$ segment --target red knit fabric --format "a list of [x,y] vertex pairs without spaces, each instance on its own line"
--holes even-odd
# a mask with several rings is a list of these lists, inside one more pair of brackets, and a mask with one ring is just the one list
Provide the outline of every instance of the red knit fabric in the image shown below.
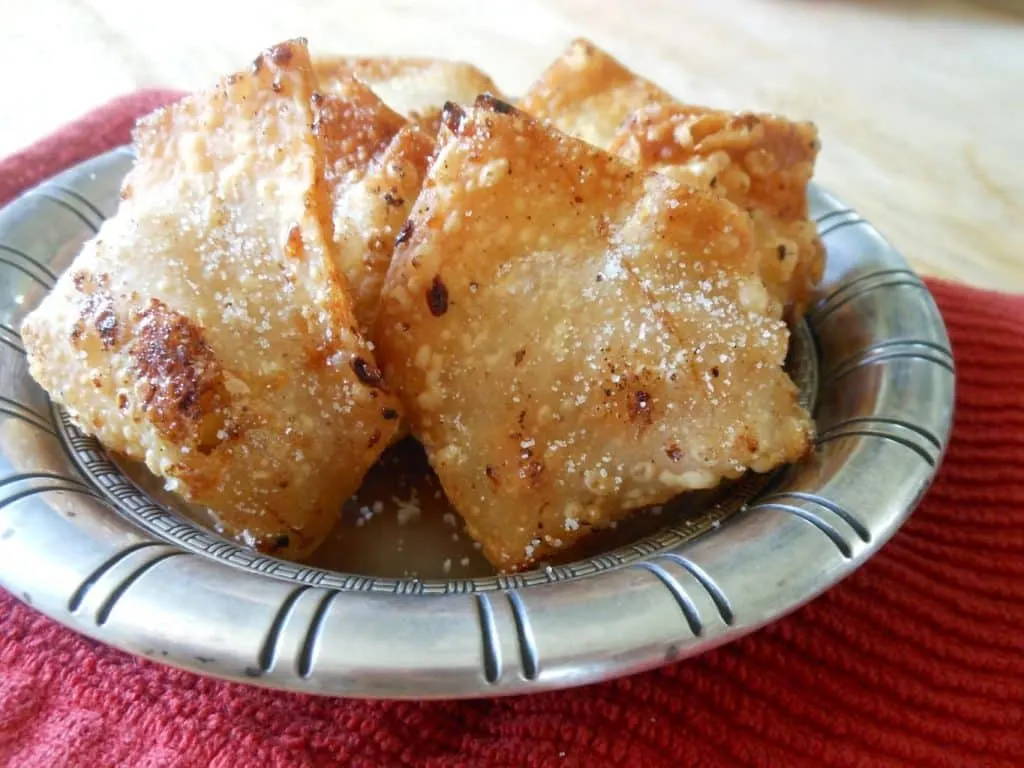
[[[903,530],[872,560],[849,579],[794,615],[736,643],[652,673],[571,691],[510,699],[452,703],[363,702],[284,694],[206,679],[137,659],[71,633],[0,592],[0,766],[136,766],[140,768],[204,766],[691,766],[1024,766],[1024,391],[1017,378],[1024,369],[1024,299],[930,281],[951,334],[959,375],[955,432],[938,481]],[[0,202],[71,163],[126,140],[131,118],[174,95],[147,91],[108,105],[16,157],[0,162]]]

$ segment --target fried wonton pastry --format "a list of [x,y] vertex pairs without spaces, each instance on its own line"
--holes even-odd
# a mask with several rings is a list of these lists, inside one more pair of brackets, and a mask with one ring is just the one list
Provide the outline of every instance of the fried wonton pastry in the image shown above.
[[634,113],[619,129],[608,150],[646,168],[655,169],[686,184],[713,189],[751,214],[760,275],[773,298],[783,306],[789,306],[793,317],[800,317],[807,306],[812,289],[822,277],[825,253],[814,223],[808,219],[807,187],[819,147],[816,126],[807,122],[792,122],[778,116],[746,113],[734,114],[700,107],[673,104],[649,106]]
[[371,329],[376,318],[380,289],[390,261],[396,238],[419,191],[430,155],[434,147],[434,139],[389,108],[365,85],[352,77],[335,80],[332,95],[314,97],[315,122],[314,130],[323,148],[326,164],[326,178],[332,197],[334,237],[339,267],[348,282],[361,330]]
[[317,75],[325,91],[332,92],[336,82],[352,74],[365,83],[389,106],[432,134],[436,134],[443,105],[448,101],[469,105],[479,94],[488,93],[501,97],[500,91],[490,77],[473,65],[463,62],[438,59],[407,57],[319,57],[313,60]]
[[448,496],[489,559],[501,570],[519,570],[641,506],[664,502],[682,491],[712,487],[749,469],[763,472],[801,457],[809,449],[812,426],[783,367],[788,341],[787,327],[771,315],[771,302],[756,272],[748,216],[725,199],[640,170],[607,153],[562,134],[503,103],[483,98],[468,112],[450,108],[438,151],[386,278],[377,330],[378,356],[387,379],[402,396],[413,432],[422,442]]
[[576,39],[548,68],[530,88],[518,104],[523,110],[552,123],[560,130],[602,148],[607,148],[618,127],[630,113],[652,103],[671,103],[673,98],[667,92],[630,70],[612,56],[585,39]]
[[124,182],[120,210],[87,245],[22,328],[32,376],[107,448],[141,461],[187,499],[216,511],[228,533],[262,550],[296,557],[311,551],[331,529],[343,500],[352,494],[395,430],[399,405],[383,387],[371,350],[357,331],[350,300],[332,254],[330,206],[322,152],[312,132],[311,99],[315,83],[304,41],[291,41],[264,52],[250,69],[140,120],[134,133],[138,160]]
[[684,183],[715,189],[751,213],[761,276],[780,309],[788,306],[791,319],[802,315],[824,268],[824,252],[814,224],[807,217],[807,190],[818,148],[816,128],[810,123],[795,123],[773,115],[734,114],[679,103],[661,88],[631,71],[604,51],[584,40],[577,40],[550,66],[519,104],[524,110],[551,122],[561,130],[620,155],[631,162],[661,171]]

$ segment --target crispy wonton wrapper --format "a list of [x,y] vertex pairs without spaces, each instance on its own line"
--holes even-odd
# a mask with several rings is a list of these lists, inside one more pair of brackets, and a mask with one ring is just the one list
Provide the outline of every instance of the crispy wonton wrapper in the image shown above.
[[825,253],[814,223],[808,219],[807,191],[819,146],[816,127],[811,123],[790,121],[779,116],[747,113],[733,114],[707,108],[676,104],[649,106],[631,115],[610,143],[610,151],[644,167],[655,169],[686,184],[715,190],[751,214],[760,274],[770,293],[782,306],[789,306],[793,318],[801,316],[809,303],[812,289],[822,277]]
[[312,131],[314,78],[304,41],[291,41],[264,52],[251,68],[141,120],[136,129],[137,162],[123,184],[121,209],[89,243],[22,327],[32,376],[107,448],[141,461],[187,499],[216,511],[227,532],[260,549],[295,558],[313,550],[333,525],[343,500],[352,494],[395,430],[400,407],[384,387],[370,348],[358,332],[351,301],[334,261],[329,193],[324,178],[324,154]]
[[384,289],[377,329],[378,355],[387,378],[401,394],[414,434],[422,441],[447,494],[496,568],[520,570],[642,506],[664,502],[682,491],[709,488],[748,469],[764,472],[805,455],[813,427],[783,366],[789,336],[757,274],[748,215],[720,197],[641,170],[492,99],[482,98],[467,112],[451,106],[439,150],[394,257]]
[[673,99],[669,93],[628,69],[616,59],[586,39],[576,39],[548,68],[520,100],[519,107],[529,113],[552,123],[560,130],[603,149],[607,148],[620,124],[634,111],[653,103],[671,103]]
[[353,75],[365,83],[391,108],[404,115],[432,135],[438,131],[442,106],[449,101],[465,105],[472,104],[478,95],[487,93],[500,97],[501,93],[489,76],[471,64],[451,60],[409,57],[352,57],[330,56],[314,58],[314,66],[322,87],[328,93],[333,92],[338,82]]
[[429,135],[386,106],[369,88],[353,77],[334,80],[331,95],[314,96],[315,123],[314,131],[323,148],[326,165],[326,178],[332,198],[334,236],[339,267],[349,284],[361,330],[367,331],[373,327],[378,307],[380,290],[391,259],[395,240],[418,194],[434,144],[434,135]]
[[808,220],[807,188],[818,150],[817,133],[813,124],[792,122],[775,115],[736,114],[680,103],[664,91],[588,41],[576,40],[546,71],[520,103],[523,109],[574,135],[644,167],[656,169],[684,183],[715,190],[751,214],[760,274],[780,311],[788,307],[790,319],[801,317],[823,272],[825,254],[814,223]]

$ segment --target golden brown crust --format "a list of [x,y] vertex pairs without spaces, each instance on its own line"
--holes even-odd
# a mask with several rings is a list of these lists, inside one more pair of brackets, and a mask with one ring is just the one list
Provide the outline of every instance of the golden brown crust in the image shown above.
[[372,350],[358,332],[351,300],[336,267],[331,226],[331,196],[325,179],[324,152],[312,134],[314,78],[304,43],[295,40],[267,50],[250,68],[141,120],[135,132],[137,162],[126,179],[122,204],[22,326],[32,376],[107,448],[141,461],[190,501],[214,509],[228,533],[262,550],[298,557],[312,550],[332,527],[341,504],[356,488],[395,430],[397,402],[379,383],[370,386],[353,366],[375,366]]
[[370,89],[354,78],[342,78],[334,82],[333,90],[325,95],[318,92],[313,95],[314,117],[313,131],[324,147],[327,173],[336,176],[351,170],[363,168],[388,145],[393,138],[409,121],[386,106]]
[[617,128],[630,113],[652,103],[669,103],[673,98],[660,87],[631,71],[616,59],[586,39],[575,39],[559,58],[554,61],[522,98],[518,105],[527,112],[551,122],[560,130],[602,148],[607,148]]
[[336,79],[332,94],[314,96],[314,131],[325,155],[325,176],[332,198],[334,235],[339,268],[347,281],[355,302],[354,307],[362,331],[372,328],[377,312],[380,288],[390,262],[395,240],[419,191],[429,158],[434,148],[434,140],[389,108],[366,86],[352,77]]
[[[202,331],[187,317],[170,309],[158,299],[151,299],[149,305],[134,315],[135,340],[128,350],[136,376],[142,382],[141,407],[147,417],[167,440],[208,453],[216,446],[202,439],[210,433],[209,425],[204,430],[204,423],[211,419],[219,422],[217,432],[224,426],[219,416],[230,399],[225,386],[223,371],[213,351],[206,342]],[[104,349],[115,345],[104,343]]]
[[502,95],[493,80],[478,68],[465,62],[415,57],[355,57],[331,56],[314,58],[316,74],[326,92],[332,92],[346,77],[354,76],[369,86],[385,103],[431,135],[435,135],[439,126],[441,109],[447,101],[470,105],[481,92]]
[[755,271],[748,216],[724,199],[639,170],[608,154],[559,133],[500,102],[483,98],[474,109],[449,109],[437,154],[387,276],[377,328],[378,358],[404,401],[414,434],[422,441],[448,496],[499,570],[522,569],[643,505],[663,502],[684,490],[709,487],[749,469],[765,471],[806,452],[812,425],[797,401],[797,390],[782,370],[788,338]]
[[773,297],[798,317],[804,312],[814,285],[821,279],[824,263],[824,251],[814,224],[808,220],[807,188],[819,147],[816,128],[810,123],[791,122],[779,116],[747,113],[734,114],[702,107],[677,104],[655,104],[637,111],[619,128],[608,149],[634,163],[663,172],[682,182],[717,191],[752,215],[761,276]]

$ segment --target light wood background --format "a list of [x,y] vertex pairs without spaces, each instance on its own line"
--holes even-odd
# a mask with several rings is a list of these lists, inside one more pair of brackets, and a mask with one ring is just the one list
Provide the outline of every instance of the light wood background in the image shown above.
[[153,3],[136,0],[0,0],[0,60],[4,61],[3,104],[0,108],[0,155],[6,155],[105,100],[142,86],[197,87],[248,62],[261,48],[290,36],[305,35],[315,52],[428,55],[467,59],[486,70],[508,94],[520,93],[573,36],[587,36],[685,100],[717,106],[771,110],[818,122],[824,145],[817,176],[822,183],[876,224],[922,272],[954,277],[982,286],[1024,292],[1024,2],[795,0],[647,0],[639,2],[584,2],[580,0],[425,1],[187,0]]

